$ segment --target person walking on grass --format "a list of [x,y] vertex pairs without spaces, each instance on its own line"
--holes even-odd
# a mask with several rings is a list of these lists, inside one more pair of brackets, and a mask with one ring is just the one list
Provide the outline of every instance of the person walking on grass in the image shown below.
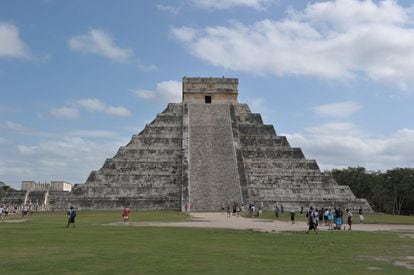
[[276,205],[275,208],[274,213],[275,211],[275,218],[279,218],[279,210],[280,212],[278,205]]
[[307,233],[308,235],[311,230],[314,230],[315,233],[318,234],[316,224],[316,219],[314,214],[313,207],[310,207],[310,209],[307,214],[308,222],[308,232],[307,230],[306,235]]
[[352,226],[352,216],[353,216],[352,212],[348,209],[346,209],[347,217],[347,223],[349,227],[348,230],[351,230]]
[[295,224],[295,210],[292,208],[290,212],[291,223],[294,224]]
[[124,208],[122,216],[123,216],[123,221],[124,223],[128,223],[129,222],[129,218],[130,210],[129,208]]
[[70,224],[73,224],[73,228],[75,228],[75,221],[76,213],[75,209],[71,206],[68,212],[67,211],[68,218],[68,222],[66,226],[64,227],[68,228]]
[[362,208],[360,207],[358,212],[359,216],[359,222],[362,223],[364,222],[364,218]]

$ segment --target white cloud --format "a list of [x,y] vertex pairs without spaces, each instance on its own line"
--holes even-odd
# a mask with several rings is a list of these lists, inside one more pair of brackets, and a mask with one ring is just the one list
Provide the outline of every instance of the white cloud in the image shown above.
[[52,108],[49,113],[53,116],[59,118],[78,118],[80,115],[79,111],[75,108],[65,107],[62,107],[58,108]]
[[132,114],[128,109],[122,106],[109,106],[107,105],[103,102],[98,99],[94,98],[92,99],[82,99],[77,101],[77,103],[88,111],[93,112],[100,112],[115,116],[131,116]]
[[360,110],[362,106],[359,103],[351,101],[347,101],[343,102],[335,103],[320,105],[313,108],[313,109],[316,114],[320,115],[333,117],[344,118],[349,116]]
[[85,137],[102,138],[113,138],[118,136],[117,133],[113,132],[114,131],[98,130],[76,130],[71,132],[70,131],[70,136],[81,137],[81,138]]
[[171,13],[172,14],[176,15],[180,12],[181,8],[176,6],[168,5],[166,5],[158,4],[157,7],[158,10]]
[[253,8],[258,10],[262,10],[266,8],[277,1],[273,0],[219,0],[221,1],[213,0],[189,0],[188,2],[192,5],[198,8],[207,9],[215,9],[220,10],[225,9],[229,9],[237,7],[246,7]]
[[116,45],[112,37],[106,32],[102,30],[98,29],[91,29],[87,34],[76,36],[69,39],[69,46],[72,50],[87,54],[96,54],[102,56],[111,60],[115,62],[125,62],[129,61],[133,54],[132,50],[128,48],[121,48]]
[[132,91],[135,96],[142,99],[166,103],[181,102],[182,92],[182,83],[177,81],[169,80],[171,81],[164,81],[157,84],[155,90],[149,90],[139,89]]
[[107,106],[106,110],[105,108],[105,113],[110,114],[108,115],[119,116],[131,116],[132,114],[128,109],[122,106],[116,106],[118,107],[111,106]]
[[103,112],[106,108],[106,104],[101,101],[100,100],[95,98],[96,99],[84,99],[78,100],[78,104],[83,107],[87,110],[93,112]]
[[[119,139],[115,137],[102,140],[96,140],[84,138],[77,136],[64,136],[61,138],[53,138],[34,144],[21,144],[16,147],[16,152],[10,151],[7,157],[2,154],[0,157],[0,178],[15,187],[19,188],[21,180],[49,181],[52,180],[66,180],[73,183],[81,183],[85,182],[91,170],[98,170],[102,165],[105,159],[113,156],[119,147],[126,144],[129,140]],[[80,134],[89,135],[93,133],[84,133],[80,132]],[[99,133],[103,135],[110,133]]]
[[326,169],[361,166],[371,170],[382,170],[391,169],[395,167],[414,167],[414,129],[403,129],[399,130],[387,137],[373,137],[364,132],[354,125],[349,123],[330,123],[321,126],[309,128],[302,132],[291,134],[285,134],[292,146],[302,148],[307,158],[316,159],[322,170]]
[[139,59],[138,62],[138,67],[140,71],[147,72],[154,72],[159,70],[158,66],[154,64],[146,64],[142,63]]
[[362,76],[378,82],[385,82],[397,85],[402,89],[412,89],[414,85],[414,30],[413,26],[414,14],[411,8],[406,8],[391,0],[379,1],[338,0],[312,3],[300,11],[291,11],[282,20],[263,20],[250,25],[239,23],[232,23],[227,26],[209,26],[203,29],[185,27],[171,28],[171,35],[183,43],[191,54],[213,65],[227,69],[265,75],[270,74],[279,76],[288,75],[303,75],[344,81]]
[[0,58],[4,57],[5,58],[21,58],[25,59],[33,57],[30,50],[26,45],[21,39],[19,35],[19,30],[15,25],[8,23],[4,22],[0,22]]
[[33,131],[33,130],[18,123],[16,123],[11,121],[7,121],[3,123],[0,123],[0,129],[13,130],[11,131],[22,132],[29,132]]
[[22,155],[32,155],[36,149],[36,146],[29,146],[23,145],[19,145],[17,146],[18,152]]

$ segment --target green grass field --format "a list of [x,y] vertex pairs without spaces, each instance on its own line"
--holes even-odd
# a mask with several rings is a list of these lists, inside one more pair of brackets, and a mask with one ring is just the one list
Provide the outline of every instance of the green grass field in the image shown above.
[[[108,224],[121,220],[121,212],[96,211],[98,212],[77,212],[77,228],[64,228],[66,221],[66,213],[33,214],[26,223],[0,223],[0,274],[117,274],[291,274],[414,274],[404,265],[414,267],[414,235],[402,232],[392,233],[352,232],[348,231],[322,232],[308,235],[303,232],[273,233],[264,233],[248,231],[177,228],[136,227],[132,226],[113,226]],[[186,215],[175,212],[132,212],[131,221],[174,221],[187,219]]]

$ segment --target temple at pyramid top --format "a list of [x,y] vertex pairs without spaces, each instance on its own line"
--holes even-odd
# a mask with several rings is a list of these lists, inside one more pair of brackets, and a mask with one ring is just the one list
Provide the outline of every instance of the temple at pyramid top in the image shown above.
[[209,104],[222,103],[228,103],[237,104],[238,88],[238,78],[217,78],[209,77],[211,78],[193,77],[183,77],[183,103],[205,103]]

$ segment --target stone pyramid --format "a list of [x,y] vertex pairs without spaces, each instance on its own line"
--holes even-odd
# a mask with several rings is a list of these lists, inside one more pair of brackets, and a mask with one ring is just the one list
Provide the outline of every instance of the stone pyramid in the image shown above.
[[114,157],[107,159],[99,171],[92,171],[85,184],[75,186],[70,193],[52,191],[48,192],[48,209],[63,209],[71,205],[81,209],[100,209],[130,207],[137,209],[160,209],[183,210],[184,204],[188,203],[192,211],[219,211],[222,205],[235,202],[246,205],[250,203],[260,204],[266,209],[271,209],[276,204],[290,210],[310,207],[337,207],[354,209],[361,208],[366,212],[373,212],[366,200],[356,198],[347,186],[339,186],[329,174],[321,173],[316,161],[306,159],[300,148],[292,148],[285,137],[277,135],[272,125],[263,124],[260,114],[252,113],[247,105],[238,103],[238,78],[191,78],[183,77],[183,97],[181,103],[168,104],[167,108],[161,113],[125,146],[120,148]]

